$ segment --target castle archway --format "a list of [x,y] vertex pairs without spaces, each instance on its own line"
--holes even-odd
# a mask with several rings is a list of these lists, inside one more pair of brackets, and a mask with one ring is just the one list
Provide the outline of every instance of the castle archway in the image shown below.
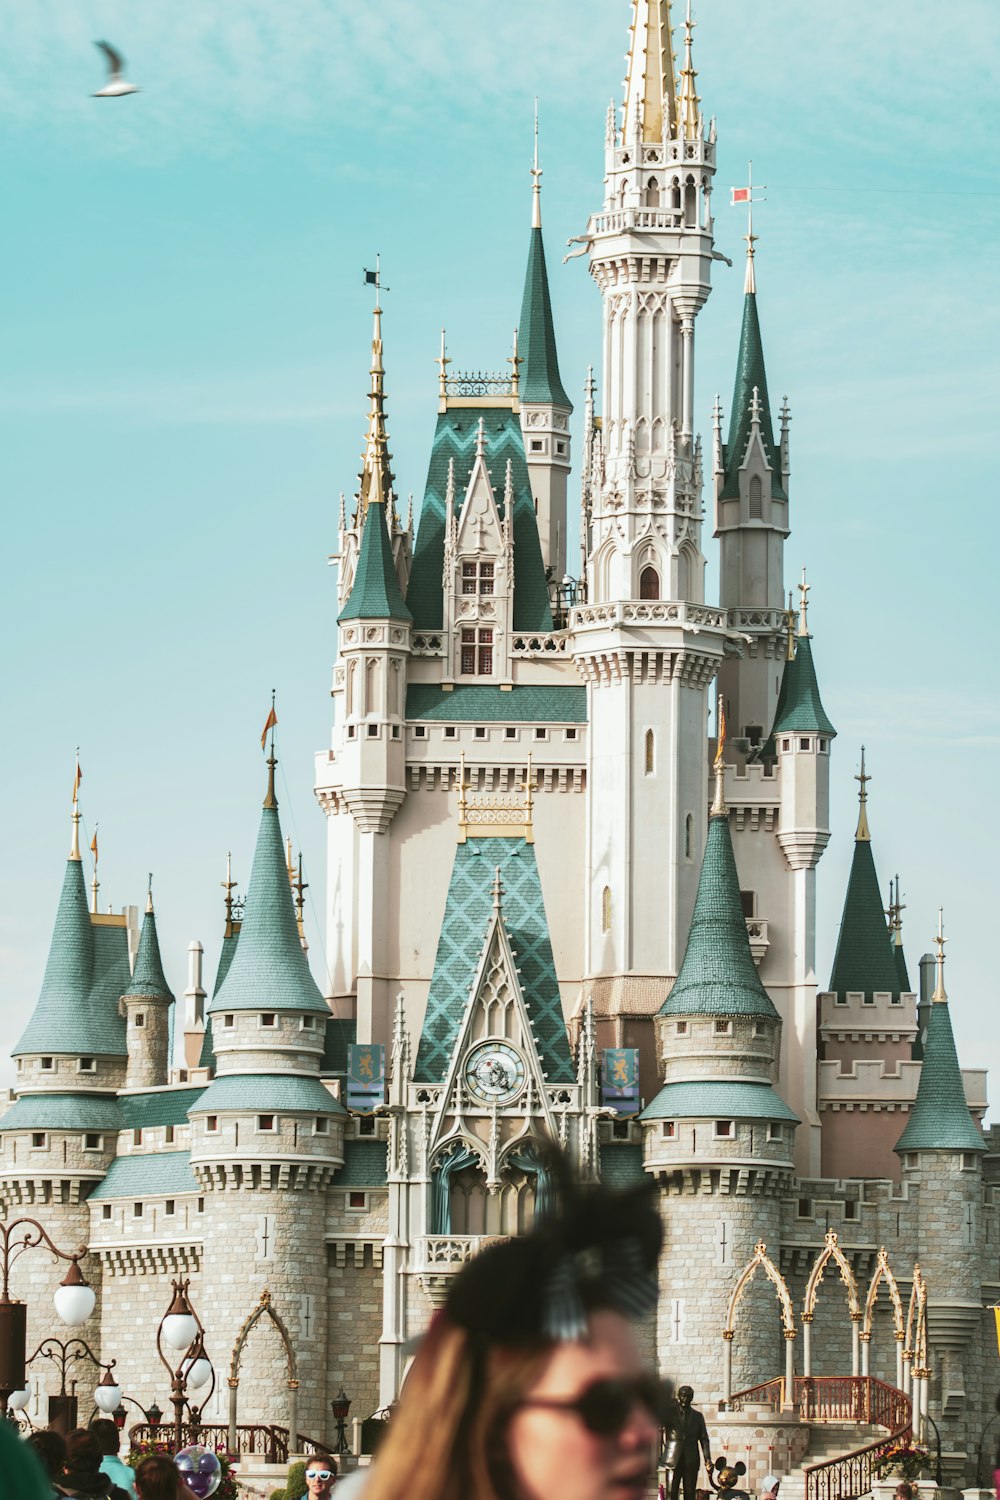
[[835,1263],[846,1291],[848,1308],[851,1324],[851,1344],[852,1376],[860,1374],[860,1327],[863,1316],[858,1294],[857,1283],[850,1265],[839,1246],[837,1232],[827,1231],[824,1246],[813,1266],[805,1290],[802,1318],[803,1332],[803,1374],[807,1377],[811,1375],[811,1335],[818,1293],[831,1259]]
[[232,1353],[228,1380],[229,1390],[229,1426],[228,1441],[231,1452],[238,1452],[238,1394],[241,1357],[248,1338],[255,1327],[265,1318],[269,1319],[279,1335],[285,1352],[288,1401],[289,1452],[297,1450],[298,1426],[297,1406],[298,1394],[297,1362],[287,1327],[272,1302],[269,1289],[265,1287],[256,1306],[245,1320],[237,1336]]
[[758,1241],[751,1259],[744,1268],[735,1284],[730,1298],[723,1332],[724,1378],[723,1399],[727,1402],[732,1394],[732,1353],[736,1330],[736,1316],[739,1305],[758,1272],[762,1271],[774,1287],[779,1304],[782,1329],[785,1345],[785,1366],[783,1406],[787,1406],[792,1402],[794,1394],[794,1342],[796,1335],[794,1311],[790,1294],[786,1282],[777,1267],[768,1255],[765,1242]]

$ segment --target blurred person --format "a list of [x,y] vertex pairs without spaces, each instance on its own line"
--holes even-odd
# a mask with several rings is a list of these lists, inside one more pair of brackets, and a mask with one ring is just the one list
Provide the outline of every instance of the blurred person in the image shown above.
[[114,1422],[106,1418],[96,1418],[91,1422],[89,1430],[97,1441],[101,1449],[103,1456],[100,1468],[113,1482],[135,1499],[134,1470],[119,1457],[121,1436],[119,1430]]
[[164,1454],[153,1454],[141,1459],[135,1468],[135,1481],[138,1500],[197,1500],[177,1469],[172,1457]]
[[99,1441],[90,1430],[80,1428],[70,1433],[66,1441],[66,1454],[61,1472],[56,1481],[56,1493],[66,1496],[76,1497],[80,1500],[130,1500],[129,1494],[111,1480],[101,1467],[104,1456]]
[[26,1439],[27,1445],[32,1449],[49,1481],[48,1495],[53,1496],[59,1494],[54,1485],[61,1474],[66,1454],[66,1444],[62,1434],[52,1429],[45,1428],[32,1431]]
[[15,1429],[0,1419],[0,1495],[16,1500],[48,1500],[55,1492],[46,1476],[46,1468],[35,1444],[22,1440]]
[[661,1226],[651,1202],[652,1185],[621,1194],[602,1188],[582,1190],[567,1180],[562,1162],[555,1162],[561,1198],[540,1229],[482,1251],[455,1277],[444,1308],[433,1318],[403,1387],[398,1407],[363,1490],[368,1500],[495,1500],[642,1500],[651,1475],[660,1422],[666,1411],[666,1390],[644,1367],[630,1319],[653,1313]]

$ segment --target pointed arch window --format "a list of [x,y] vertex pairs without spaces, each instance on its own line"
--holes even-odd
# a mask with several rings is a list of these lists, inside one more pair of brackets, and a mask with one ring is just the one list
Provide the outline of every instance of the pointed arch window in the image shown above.
[[750,479],[749,490],[749,518],[761,520],[763,516],[763,504],[762,483],[760,477],[755,475]]
[[685,820],[685,858],[689,859],[693,858],[693,814],[687,813]]
[[660,190],[658,182],[655,177],[651,177],[648,182],[645,195],[645,203],[647,207],[656,208],[660,207]]
[[641,600],[660,600],[660,580],[658,571],[653,565],[647,565],[641,570],[639,582],[639,596]]
[[611,927],[612,909],[612,900],[610,886],[605,886],[602,893],[601,912],[602,931],[606,933],[610,931]]
[[644,768],[646,776],[654,773],[655,769],[655,736],[652,729],[647,729],[644,739]]
[[379,707],[380,676],[379,663],[376,659],[369,659],[366,664],[365,691],[366,700],[365,705],[366,714],[377,712]]

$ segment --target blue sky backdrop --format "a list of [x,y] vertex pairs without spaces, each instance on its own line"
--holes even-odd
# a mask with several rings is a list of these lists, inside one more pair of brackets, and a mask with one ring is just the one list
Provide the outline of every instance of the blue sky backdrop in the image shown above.
[[[225,851],[246,882],[264,781],[258,739],[273,685],[278,690],[285,826],[305,852],[313,965],[321,982],[324,825],[311,793],[313,752],[328,744],[336,611],[332,570],[339,491],[354,492],[364,421],[371,306],[360,272],[383,254],[389,420],[399,492],[420,495],[433,431],[439,327],[446,325],[453,368],[506,368],[528,246],[532,99],[540,97],[545,230],[564,382],[575,398],[600,351],[600,299],[581,260],[561,267],[561,252],[601,201],[605,108],[621,91],[629,0],[509,0],[505,6],[404,0],[367,8],[339,0],[177,0],[169,7],[146,0],[1,0],[0,124],[4,221],[0,291],[0,467],[5,519],[3,783],[7,793],[0,893],[0,1084],[13,1080],[5,1059],[37,995],[68,842],[73,747],[80,743],[87,829],[100,821],[102,903],[139,902],[152,869],[168,976],[179,994],[188,939],[201,937],[211,976],[220,944]],[[955,1028],[964,1062],[1000,1066],[994,946],[998,816],[993,788],[1000,731],[992,624],[997,550],[995,437],[1000,339],[997,280],[1000,12],[994,0],[827,6],[792,0],[700,0],[695,58],[706,113],[718,115],[717,242],[738,266],[717,265],[715,291],[697,323],[697,417],[707,438],[715,392],[729,415],[742,295],[743,212],[727,204],[751,157],[768,201],[757,213],[759,298],[772,400],[788,393],[793,413],[789,584],[808,565],[815,652],[825,704],[839,731],[833,762],[833,839],[820,867],[819,981],[828,982],[852,846],[859,744],[867,743],[875,857],[883,885],[901,872],[911,975],[944,904]],[[120,46],[140,95],[98,101],[100,36]]]

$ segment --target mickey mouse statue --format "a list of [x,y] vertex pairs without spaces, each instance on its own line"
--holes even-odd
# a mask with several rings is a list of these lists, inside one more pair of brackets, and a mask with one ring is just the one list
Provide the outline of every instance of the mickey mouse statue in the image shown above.
[[725,1500],[749,1500],[747,1492],[736,1487],[748,1469],[742,1461],[731,1465],[726,1457],[722,1456],[716,1459],[708,1470],[710,1482],[718,1495],[725,1497]]

